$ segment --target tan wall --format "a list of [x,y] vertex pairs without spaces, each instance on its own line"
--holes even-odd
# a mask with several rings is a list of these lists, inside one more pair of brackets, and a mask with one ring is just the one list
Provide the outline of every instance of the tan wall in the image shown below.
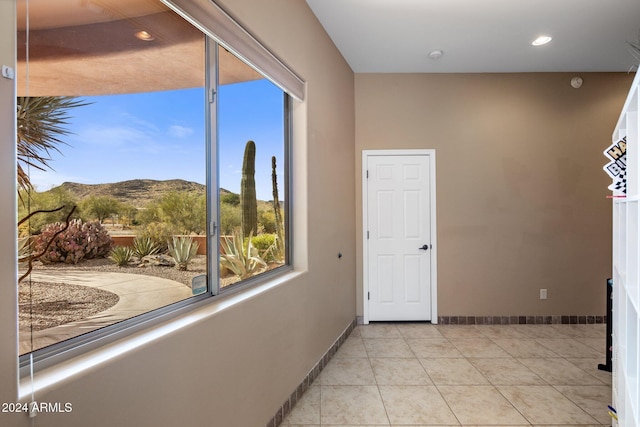
[[[605,315],[605,279],[611,275],[611,203],[606,198],[610,182],[602,168],[606,161],[602,152],[611,142],[611,135],[634,75],[583,73],[584,85],[576,90],[570,86],[571,74],[518,74],[392,75],[356,74],[356,198],[361,201],[361,151],[367,149],[436,148],[437,169],[438,315],[493,316],[524,315]],[[358,314],[362,315],[362,250],[358,245]],[[362,241],[362,213],[359,204],[356,210],[358,242]],[[539,300],[539,288],[548,288],[548,300]]]
[[[355,135],[354,76],[304,2],[296,0],[273,0],[268,2],[229,0],[229,11],[277,55],[308,82],[307,103],[295,105],[295,204],[296,266],[308,271],[296,279],[269,289],[229,308],[210,314],[210,306],[197,310],[199,319],[170,333],[163,334],[118,357],[113,357],[54,384],[35,396],[40,401],[73,403],[73,412],[69,414],[39,414],[35,421],[37,426],[191,426],[260,427],[266,424],[279,407],[338,336],[355,319],[355,262],[354,141]],[[15,199],[13,119],[14,86],[0,77],[0,129],[3,154],[0,158],[0,196],[8,208],[0,210],[0,272],[2,281],[0,293],[0,402],[13,402],[17,398],[16,375],[17,353],[15,271],[15,215],[10,203]],[[14,55],[13,0],[0,0],[0,57],[2,64],[12,64]],[[27,416],[0,413],[0,426],[31,426]],[[345,255],[340,261],[336,256],[339,250]]]

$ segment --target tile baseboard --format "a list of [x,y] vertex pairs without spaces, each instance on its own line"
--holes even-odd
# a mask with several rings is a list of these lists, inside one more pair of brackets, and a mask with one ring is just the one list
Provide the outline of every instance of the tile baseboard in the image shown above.
[[602,324],[607,322],[607,316],[597,315],[546,315],[542,316],[438,316],[438,323],[442,325],[512,325],[535,324]]
[[355,318],[345,329],[339,337],[334,342],[320,359],[308,373],[302,381],[292,393],[288,399],[284,402],[273,417],[266,425],[266,427],[278,427],[294,406],[315,380],[340,347],[346,340],[354,329],[357,323]]
[[[531,324],[603,324],[607,322],[607,316],[595,315],[547,315],[543,316],[438,316],[438,324],[445,325],[508,325]],[[364,324],[363,317],[359,315],[356,320],[358,325]]]

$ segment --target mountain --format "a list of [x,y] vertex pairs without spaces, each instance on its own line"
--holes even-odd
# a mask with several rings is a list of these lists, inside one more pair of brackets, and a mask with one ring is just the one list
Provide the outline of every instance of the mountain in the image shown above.
[[[143,207],[151,201],[159,199],[161,195],[171,191],[180,192],[185,191],[203,193],[206,191],[206,186],[198,183],[177,179],[160,181],[148,179],[136,179],[121,182],[102,184],[84,184],[69,182],[65,182],[58,187],[53,188],[51,191],[61,188],[68,191],[79,201],[90,196],[107,196],[112,197],[121,202],[137,207]],[[221,192],[226,192],[226,190],[221,189]]]

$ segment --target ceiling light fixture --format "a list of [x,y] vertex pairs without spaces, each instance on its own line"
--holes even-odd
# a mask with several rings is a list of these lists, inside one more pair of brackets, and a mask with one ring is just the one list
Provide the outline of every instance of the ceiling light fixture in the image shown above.
[[151,41],[155,39],[151,34],[146,31],[142,30],[135,33],[135,37],[143,41]]
[[443,54],[443,51],[441,50],[434,50],[430,52],[429,53],[428,55],[431,59],[436,60],[437,60],[441,58]]
[[550,36],[542,35],[544,36],[540,36],[534,40],[531,44],[534,46],[541,46],[549,43],[552,39],[552,37]]

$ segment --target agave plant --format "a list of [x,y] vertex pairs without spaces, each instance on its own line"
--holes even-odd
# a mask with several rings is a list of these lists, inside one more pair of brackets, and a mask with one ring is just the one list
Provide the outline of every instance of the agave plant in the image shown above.
[[200,243],[187,236],[181,236],[179,237],[173,236],[172,241],[168,243],[168,248],[170,255],[174,258],[177,268],[182,271],[186,271],[189,263],[196,254]]
[[235,232],[233,238],[227,239],[221,239],[222,251],[220,261],[221,266],[231,271],[242,279],[250,277],[259,269],[267,266],[264,260],[259,256],[258,251],[252,244],[252,232],[244,245],[244,239],[240,232]]
[[116,246],[110,251],[109,258],[113,260],[118,266],[122,267],[127,265],[131,260],[136,252],[132,248],[123,246]]
[[134,252],[140,261],[146,256],[156,254],[160,251],[160,247],[149,237],[135,237],[132,243]]

